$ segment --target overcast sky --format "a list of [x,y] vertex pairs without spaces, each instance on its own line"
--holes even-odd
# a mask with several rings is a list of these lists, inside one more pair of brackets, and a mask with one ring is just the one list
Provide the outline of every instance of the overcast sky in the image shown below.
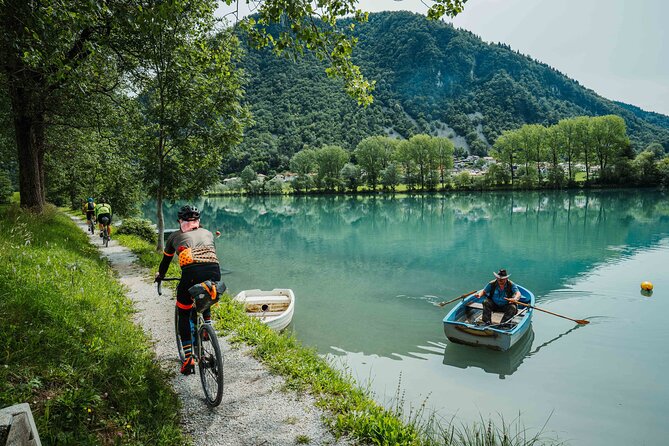
[[[523,53],[550,65],[604,97],[629,103],[647,110],[669,115],[669,0],[468,0],[464,11],[453,20],[454,26],[469,30],[488,42],[502,42]],[[360,9],[372,12],[387,10],[408,10],[423,13],[428,9],[420,0],[360,0]]]

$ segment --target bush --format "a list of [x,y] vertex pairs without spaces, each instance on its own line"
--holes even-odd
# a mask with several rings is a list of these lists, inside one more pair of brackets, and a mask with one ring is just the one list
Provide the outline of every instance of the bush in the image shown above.
[[118,234],[135,235],[149,242],[153,243],[157,243],[157,235],[153,226],[149,220],[138,218],[126,218],[116,232]]
[[6,171],[0,169],[0,204],[8,204],[10,201],[13,193],[13,189],[12,184]]

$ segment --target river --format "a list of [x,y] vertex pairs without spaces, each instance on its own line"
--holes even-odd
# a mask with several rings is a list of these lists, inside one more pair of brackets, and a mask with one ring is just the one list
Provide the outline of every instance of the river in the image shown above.
[[[351,373],[362,385],[369,385],[379,403],[396,405],[398,394],[406,406],[419,407],[427,398],[427,407],[440,416],[465,424],[482,418],[514,422],[518,417],[531,434],[546,425],[545,434],[578,445],[665,445],[669,432],[665,410],[669,389],[662,381],[669,366],[669,292],[669,201],[666,193],[654,190],[619,190],[609,191],[459,193],[423,196],[218,197],[194,200],[202,211],[202,226],[222,232],[217,248],[222,267],[230,272],[224,278],[232,294],[244,289],[293,288],[298,303],[291,329],[297,338]],[[443,334],[442,319],[451,306],[440,308],[432,304],[484,286],[499,268],[507,268],[513,280],[534,292],[539,307],[576,319],[589,319],[590,325],[581,326],[546,313],[534,312],[532,331],[507,353],[451,344]],[[173,227],[180,202],[165,208],[167,227]],[[656,288],[651,296],[640,293],[640,282],[651,281]],[[143,211],[152,220],[155,212],[149,204]]]

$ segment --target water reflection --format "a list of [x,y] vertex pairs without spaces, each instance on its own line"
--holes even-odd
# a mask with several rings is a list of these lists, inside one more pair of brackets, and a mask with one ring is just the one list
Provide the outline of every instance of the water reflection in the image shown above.
[[519,342],[506,352],[501,352],[479,347],[472,347],[446,341],[443,356],[443,364],[464,369],[471,367],[477,367],[488,373],[497,374],[501,380],[515,373],[523,362],[537,354],[541,350],[585,325],[576,325],[532,349],[535,336],[533,327]]
[[471,367],[476,367],[481,369],[488,373],[497,374],[501,380],[514,373],[527,357],[531,356],[530,350],[534,339],[534,329],[531,327],[527,334],[515,345],[506,352],[495,351],[485,348],[474,347],[448,342],[446,344],[443,355],[443,364],[464,369]]
[[[448,308],[438,309],[428,302],[448,300],[468,290],[483,286],[501,266],[507,267],[514,279],[534,292],[540,305],[552,300],[576,299],[561,291],[598,266],[632,256],[636,252],[653,246],[669,233],[669,204],[663,191],[628,191],[464,193],[424,196],[221,197],[196,200],[195,205],[202,210],[204,227],[222,232],[217,251],[223,267],[234,272],[225,277],[231,293],[243,289],[289,287],[295,291],[298,303],[294,319],[294,330],[299,339],[323,353],[334,352],[330,345],[342,350],[398,358],[415,351],[418,346],[444,341],[440,322]],[[166,221],[173,221],[181,202],[165,208]],[[150,217],[155,213],[148,203],[145,214]]]
[[528,357],[536,354],[542,349],[546,347],[561,338],[567,335],[580,328],[584,327],[584,325],[575,325],[575,326],[553,338],[543,343],[527,354]]

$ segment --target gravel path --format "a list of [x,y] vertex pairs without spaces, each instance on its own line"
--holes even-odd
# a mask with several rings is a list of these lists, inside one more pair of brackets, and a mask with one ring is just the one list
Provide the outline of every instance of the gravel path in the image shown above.
[[[154,273],[134,263],[136,256],[112,239],[107,248],[102,248],[100,236],[88,234],[93,245],[99,247],[103,256],[109,259],[114,270],[118,272],[120,280],[128,289],[127,295],[134,303],[136,309],[135,320],[153,340],[156,354],[163,367],[176,372],[172,383],[182,402],[182,424],[185,432],[192,436],[195,445],[215,446],[220,445],[243,446],[260,445],[277,446],[301,444],[320,445],[345,445],[352,444],[344,440],[335,441],[322,422],[323,412],[315,406],[313,397],[283,390],[284,378],[272,374],[258,361],[250,356],[248,347],[232,348],[225,338],[219,337],[224,354],[224,393],[221,405],[214,409],[207,409],[198,375],[183,376],[178,373],[179,363],[176,350],[173,328],[174,300],[170,287],[163,287],[163,296],[158,296],[152,280]],[[87,231],[85,221],[78,218],[72,218],[83,231]]]

